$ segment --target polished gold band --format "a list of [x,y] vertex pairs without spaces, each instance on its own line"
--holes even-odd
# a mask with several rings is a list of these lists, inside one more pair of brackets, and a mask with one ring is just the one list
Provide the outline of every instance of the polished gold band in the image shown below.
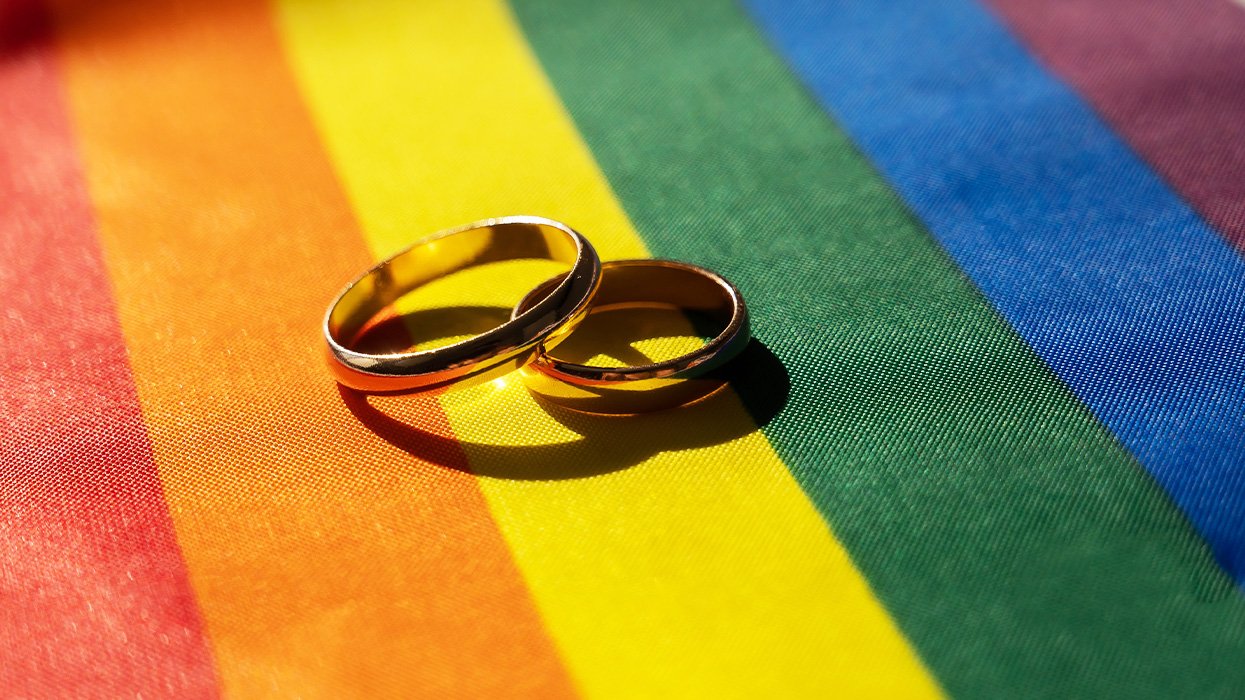
[[[346,386],[366,392],[395,393],[423,390],[465,380],[481,381],[508,372],[531,361],[540,346],[554,348],[584,317],[601,280],[601,265],[596,252],[583,236],[563,223],[540,217],[513,216],[485,220],[429,236],[372,268],[350,283],[330,305],[323,324],[330,366],[336,379]],[[431,350],[374,355],[350,349],[373,321],[391,308],[398,299],[426,283],[467,268],[493,262],[541,257],[572,265],[568,274],[545,283],[542,293],[528,296],[528,305],[503,325],[461,342]]]
[[[603,263],[601,285],[589,310],[589,315],[617,309],[662,307],[705,315],[721,328],[717,335],[696,351],[663,362],[625,367],[599,367],[562,361],[550,353],[552,348],[543,347],[522,373],[527,386],[535,395],[555,404],[583,412],[609,414],[633,414],[686,404],[712,393],[726,382],[719,369],[743,350],[750,338],[748,311],[739,290],[727,280],[712,271],[689,264],[664,260],[628,260]],[[557,280],[551,280],[535,289],[515,307],[516,318],[526,313]]]

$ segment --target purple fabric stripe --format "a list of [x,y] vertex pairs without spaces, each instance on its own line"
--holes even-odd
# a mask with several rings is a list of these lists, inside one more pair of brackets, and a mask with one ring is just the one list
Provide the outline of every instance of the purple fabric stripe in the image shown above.
[[1076,89],[1125,140],[1213,227],[1240,250],[1245,251],[1245,9],[1226,0],[1053,0],[1037,3],[1026,0],[987,0],[1010,27],[1045,64]]

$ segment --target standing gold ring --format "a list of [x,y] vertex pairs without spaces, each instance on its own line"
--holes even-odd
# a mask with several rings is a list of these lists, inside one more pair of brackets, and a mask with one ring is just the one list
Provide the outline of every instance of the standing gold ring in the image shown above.
[[[331,370],[339,383],[369,393],[398,393],[429,389],[464,380],[483,381],[530,363],[540,346],[554,347],[584,319],[601,279],[601,263],[595,250],[581,234],[560,222],[535,216],[512,216],[485,220],[432,235],[366,271],[343,290],[330,305],[322,324]],[[401,297],[429,282],[467,268],[493,262],[532,258],[550,259],[572,265],[570,272],[546,283],[541,294],[529,295],[527,307],[502,325],[458,343],[426,351],[372,354],[349,349],[370,326]]]
[[[748,310],[738,289],[722,276],[698,266],[666,260],[627,260],[604,262],[601,286],[589,310],[589,315],[618,309],[639,308],[671,308],[704,316],[720,328],[712,339],[695,351],[666,361],[623,367],[603,367],[567,362],[551,354],[548,346],[541,348],[532,363],[521,370],[526,384],[534,394],[557,405],[589,413],[612,414],[634,414],[691,403],[721,388],[727,381],[719,370],[745,348],[750,339]],[[514,315],[522,316],[557,279],[537,287],[515,307]]]

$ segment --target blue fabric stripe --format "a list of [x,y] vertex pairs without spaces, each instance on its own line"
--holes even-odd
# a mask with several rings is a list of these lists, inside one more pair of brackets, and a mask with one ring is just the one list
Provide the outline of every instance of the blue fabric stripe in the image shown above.
[[815,0],[745,0],[752,14],[825,108],[842,124],[984,294],[1057,374],[1163,486],[1208,541],[1217,559],[1239,581],[1245,581],[1245,262],[1131,152],[1076,94],[1046,72],[989,12],[972,0],[859,2]]

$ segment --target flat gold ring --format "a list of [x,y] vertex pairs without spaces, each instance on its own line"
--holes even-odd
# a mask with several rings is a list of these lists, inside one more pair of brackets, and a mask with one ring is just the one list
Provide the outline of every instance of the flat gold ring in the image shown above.
[[[539,347],[554,347],[582,321],[601,281],[601,263],[595,250],[581,234],[563,223],[535,216],[511,216],[485,220],[433,234],[369,269],[344,288],[330,305],[322,323],[330,368],[338,383],[370,393],[400,393],[427,390],[459,382],[475,383],[509,372],[532,361]],[[542,294],[531,296],[531,304],[504,324],[461,342],[430,350],[381,354],[363,353],[350,348],[398,299],[424,284],[467,268],[499,261],[534,258],[569,263],[571,271],[546,283]]]
[[[601,286],[589,310],[589,315],[625,308],[670,308],[702,315],[722,330],[698,350],[663,362],[623,367],[600,367],[569,362],[552,355],[548,346],[541,348],[532,363],[523,368],[522,375],[529,390],[549,402],[578,411],[603,414],[635,414],[686,404],[698,400],[722,387],[727,382],[720,369],[743,350],[750,340],[748,309],[739,290],[725,278],[709,270],[689,264],[664,260],[628,260],[604,262]],[[551,280],[533,290],[514,310],[515,315],[523,315],[556,280]]]

